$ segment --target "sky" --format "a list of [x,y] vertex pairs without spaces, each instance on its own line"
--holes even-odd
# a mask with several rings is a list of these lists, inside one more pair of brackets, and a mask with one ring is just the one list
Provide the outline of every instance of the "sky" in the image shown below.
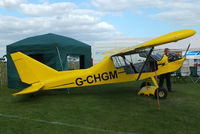
[[200,0],[0,0],[0,56],[3,56],[6,52],[6,45],[28,37],[49,33],[53,33],[71,37],[89,44],[91,45],[97,41],[104,41],[119,38],[132,37],[130,38],[145,37],[155,37],[178,30],[185,29],[193,29],[197,31],[197,35],[200,28]]

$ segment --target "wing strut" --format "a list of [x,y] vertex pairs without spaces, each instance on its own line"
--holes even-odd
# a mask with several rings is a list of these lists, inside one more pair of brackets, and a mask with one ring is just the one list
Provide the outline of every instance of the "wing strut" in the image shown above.
[[186,55],[190,47],[191,43],[188,45],[188,46],[184,55],[185,58],[186,56]]
[[146,59],[142,67],[137,79],[135,80],[139,80],[142,73],[147,62],[151,54],[154,49],[154,47],[152,47],[148,54]]

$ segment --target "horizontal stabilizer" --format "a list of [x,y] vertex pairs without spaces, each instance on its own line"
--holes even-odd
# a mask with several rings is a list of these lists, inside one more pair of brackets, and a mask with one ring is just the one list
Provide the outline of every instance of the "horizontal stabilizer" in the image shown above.
[[17,93],[14,93],[13,96],[25,94],[27,94],[39,91],[44,85],[43,83],[36,83],[34,84],[33,84],[29,87]]

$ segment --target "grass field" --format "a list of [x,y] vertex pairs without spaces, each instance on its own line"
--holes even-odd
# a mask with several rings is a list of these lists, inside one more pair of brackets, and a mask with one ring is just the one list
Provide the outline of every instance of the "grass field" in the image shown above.
[[189,83],[173,83],[173,89],[176,91],[168,94],[168,98],[161,101],[161,110],[157,111],[157,102],[153,97],[141,96],[137,96],[137,92],[141,82],[132,82],[130,83],[126,83],[91,87],[77,88],[72,89],[69,95],[64,91],[55,91],[41,92],[32,97],[28,95],[14,97],[10,95],[17,90],[9,89],[0,89],[0,134],[77,134],[79,133],[84,134],[105,134],[116,133],[148,134],[200,134],[200,85],[199,87],[195,84]]

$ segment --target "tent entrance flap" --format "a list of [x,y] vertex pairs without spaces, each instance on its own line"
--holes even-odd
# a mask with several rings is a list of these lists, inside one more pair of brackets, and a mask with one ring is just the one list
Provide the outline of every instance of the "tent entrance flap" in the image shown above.
[[82,55],[80,57],[80,69],[84,69],[85,65],[85,57],[86,56]]
[[69,70],[73,70],[80,69],[80,65],[81,67],[80,62],[80,56],[78,55],[67,55],[68,69]]

